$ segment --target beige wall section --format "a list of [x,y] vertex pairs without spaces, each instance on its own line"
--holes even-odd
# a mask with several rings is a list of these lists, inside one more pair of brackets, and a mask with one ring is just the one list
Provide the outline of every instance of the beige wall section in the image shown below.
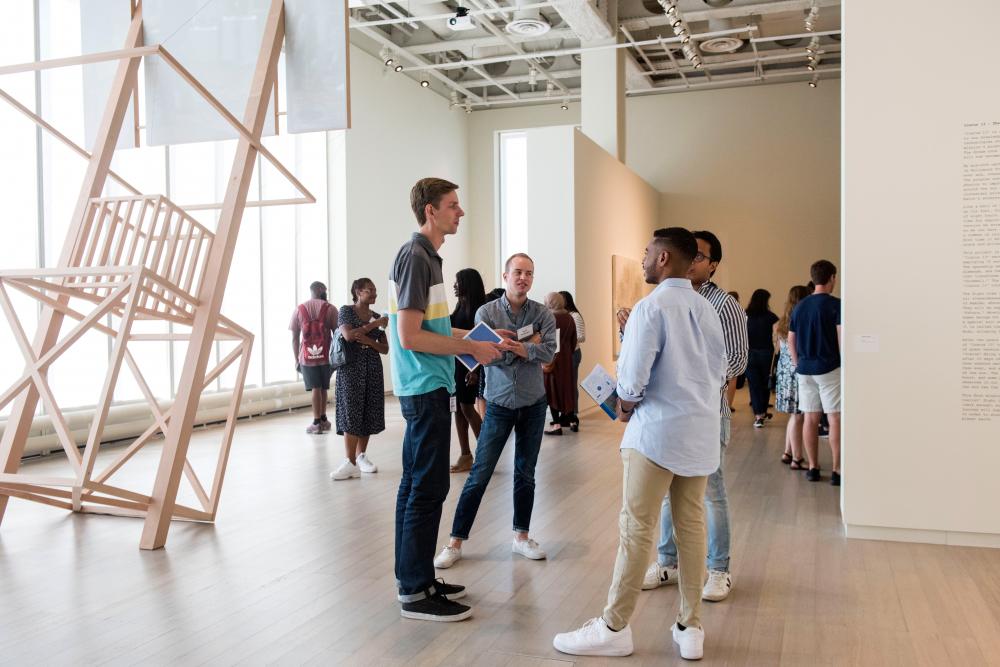
[[580,119],[579,104],[569,104],[569,111],[562,111],[557,101],[554,105],[475,112],[468,115],[469,182],[465,197],[468,227],[475,239],[469,250],[469,266],[478,269],[483,276],[487,291],[500,285],[499,249],[497,232],[499,223],[496,213],[496,160],[494,152],[495,133],[499,131],[578,124]]
[[[583,357],[581,375],[585,376],[598,362],[614,375],[615,369],[612,347],[613,324],[611,276],[612,255],[624,255],[641,261],[645,247],[659,224],[660,212],[660,192],[580,132],[576,132],[574,141],[576,233],[576,287],[574,294],[577,305],[587,324],[587,341],[582,345]],[[581,408],[591,407],[594,403],[583,396]]]
[[[410,78],[390,73],[383,76],[381,62],[353,46],[351,52],[352,108],[353,128],[346,133],[346,220],[337,220],[335,204],[331,209],[331,276],[338,281],[330,286],[330,297],[338,306],[349,301],[350,281],[363,276],[373,278],[380,292],[377,307],[385,310],[387,303],[387,279],[392,260],[401,245],[418,228],[409,204],[409,190],[419,178],[430,176],[446,178],[460,185],[459,196],[464,203],[469,199],[468,179],[467,114],[448,111],[448,100],[421,87]],[[450,287],[455,272],[468,264],[473,229],[463,224],[457,235],[447,239],[441,251],[444,261],[445,282]],[[386,365],[386,387],[392,387]]]
[[[844,372],[845,448],[844,515],[850,535],[1000,546],[1000,485],[995,481],[1000,464],[1000,422],[962,422],[960,397],[967,384],[961,375],[962,299],[962,144],[963,122],[1000,122],[1000,98],[996,86],[983,83],[996,80],[995,28],[1000,22],[1000,4],[986,0],[965,3],[964,10],[976,19],[963,26],[963,67],[956,69],[945,60],[929,60],[920,69],[898,69],[889,80],[871,64],[886,56],[885,34],[917,31],[937,2],[847,2],[844,31],[849,37],[844,84],[845,193]],[[861,335],[878,336],[878,351],[857,344]]]
[[791,285],[807,283],[810,263],[824,257],[839,265],[840,185],[840,114],[839,81],[829,81],[814,89],[800,83],[629,98],[627,165],[663,193],[662,225],[713,230],[721,239],[725,255],[716,278],[723,289],[739,291],[744,307],[754,289],[762,287],[772,292],[772,309],[779,313]]

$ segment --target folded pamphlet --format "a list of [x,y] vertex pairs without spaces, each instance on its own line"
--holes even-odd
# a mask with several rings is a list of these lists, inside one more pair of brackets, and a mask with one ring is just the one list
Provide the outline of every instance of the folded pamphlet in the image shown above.
[[580,386],[599,406],[612,420],[617,419],[617,409],[618,397],[616,391],[616,382],[602,366],[598,363],[587,377],[581,381]]
[[[503,338],[490,327],[484,323],[480,322],[462,338],[483,342],[500,343]],[[471,372],[480,366],[480,365],[471,354],[456,355],[457,360]]]

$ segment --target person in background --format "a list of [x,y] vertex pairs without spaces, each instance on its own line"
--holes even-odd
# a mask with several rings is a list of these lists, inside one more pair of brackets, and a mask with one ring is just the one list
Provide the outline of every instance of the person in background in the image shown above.
[[757,289],[753,293],[746,309],[749,352],[746,374],[749,387],[751,406],[754,413],[754,428],[761,428],[771,415],[768,411],[770,395],[770,377],[774,354],[773,327],[779,318],[769,308],[770,292],[764,289]]
[[311,434],[320,434],[330,431],[332,426],[327,417],[326,412],[332,367],[329,361],[333,331],[337,328],[338,316],[337,308],[327,301],[327,289],[324,283],[316,281],[309,286],[311,298],[298,306],[292,316],[289,326],[292,336],[293,351],[296,361],[296,370],[302,374],[306,390],[311,392],[313,421],[305,430]]
[[775,406],[778,411],[789,415],[786,431],[785,446],[781,461],[795,470],[802,469],[806,459],[802,457],[803,416],[798,406],[798,395],[797,378],[788,345],[788,329],[792,312],[797,304],[809,295],[808,287],[800,285],[790,288],[783,314],[774,327],[774,334],[779,350],[777,373]]
[[381,355],[388,354],[388,344],[383,330],[389,319],[371,310],[378,296],[374,282],[368,278],[360,278],[351,285],[352,304],[341,306],[338,317],[338,327],[344,341],[347,363],[338,369],[336,375],[336,426],[338,435],[344,435],[346,457],[338,468],[331,473],[331,479],[337,481],[360,477],[362,473],[376,473],[378,468],[366,455],[370,436],[385,431],[384,385]]
[[575,401],[574,408],[574,420],[570,427],[576,433],[579,429],[579,371],[582,360],[582,350],[580,346],[586,339],[586,327],[584,319],[578,310],[571,293],[567,291],[560,291],[566,305],[567,311],[573,319],[576,326],[576,347],[573,353],[573,381]]
[[553,314],[558,332],[559,347],[551,363],[543,366],[546,393],[554,427],[544,433],[548,435],[563,435],[563,427],[571,426],[577,419],[575,412],[575,402],[573,380],[573,354],[576,347],[576,324],[566,309],[563,296],[556,291],[546,295],[545,305]]
[[[455,364],[456,400],[455,425],[460,447],[460,456],[450,468],[450,472],[455,473],[465,472],[472,469],[474,461],[470,446],[469,433],[470,427],[478,442],[483,419],[476,409],[476,401],[479,393],[481,368],[471,372],[456,359]],[[454,293],[457,299],[457,304],[451,315],[452,328],[471,330],[475,325],[475,315],[486,299],[482,277],[476,269],[466,268],[457,272],[454,287]]]
[[813,294],[802,300],[793,311],[789,325],[788,346],[797,375],[799,407],[805,415],[803,438],[809,466],[805,477],[810,481],[821,481],[818,458],[818,432],[822,414],[826,414],[829,421],[829,443],[832,455],[831,485],[841,485],[840,456],[841,364],[840,344],[841,328],[841,301],[831,295],[836,285],[836,267],[828,260],[819,260],[811,266],[811,276],[815,286]]

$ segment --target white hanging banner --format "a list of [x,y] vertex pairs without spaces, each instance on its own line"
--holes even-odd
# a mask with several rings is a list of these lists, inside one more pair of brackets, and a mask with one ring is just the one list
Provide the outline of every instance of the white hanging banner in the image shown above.
[[295,133],[347,129],[350,125],[348,12],[346,0],[285,0],[287,121],[288,132]]
[[[80,0],[81,54],[87,54],[121,49],[125,41],[131,21],[131,0]],[[121,61],[117,60],[83,65],[83,107],[85,141],[84,146],[89,150],[93,149],[97,132],[103,117],[116,71]],[[135,121],[133,104],[130,100],[116,147],[121,148],[135,147]]]
[[[149,45],[161,44],[238,119],[242,121],[254,72],[260,51],[270,0],[150,0],[143,0],[144,44]],[[234,139],[240,135],[199,94],[158,56],[145,57],[146,135],[148,145],[158,145]],[[266,122],[263,135],[274,135],[274,122]],[[269,116],[273,116],[273,96],[269,96]]]

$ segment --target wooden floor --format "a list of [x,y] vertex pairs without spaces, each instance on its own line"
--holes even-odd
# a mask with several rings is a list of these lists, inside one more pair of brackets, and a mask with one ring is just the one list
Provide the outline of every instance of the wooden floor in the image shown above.
[[[166,550],[142,553],[137,547],[142,523],[136,520],[71,514],[13,499],[0,534],[0,663],[13,665],[182,664],[291,664],[552,666],[681,664],[668,633],[678,605],[676,586],[643,593],[632,624],[637,649],[631,658],[579,659],[553,651],[552,635],[574,628],[602,611],[615,555],[621,468],[616,447],[621,427],[596,413],[585,418],[580,434],[545,440],[539,462],[532,533],[549,553],[549,561],[531,562],[510,554],[512,456],[504,453],[461,561],[446,573],[448,580],[466,585],[476,615],[466,623],[444,624],[402,620],[394,598],[393,523],[402,424],[397,405],[390,403],[389,431],[374,439],[370,453],[381,472],[360,480],[331,483],[327,474],[343,456],[339,437],[306,435],[303,413],[240,422],[217,525],[174,524]],[[732,514],[734,591],[726,602],[705,605],[703,619],[707,635],[705,664],[762,665],[1000,665],[1000,552],[994,550],[845,540],[840,523],[838,491],[827,483],[811,484],[778,462],[784,430],[783,415],[756,432],[745,407],[738,410],[726,468]],[[196,465],[210,462],[219,430],[200,431],[192,452]],[[464,475],[453,475],[439,542],[445,540]],[[130,464],[136,484],[149,484],[156,451]],[[63,462],[56,457],[27,465],[33,473],[54,472]],[[892,471],[886,470],[886,493],[891,493]]]

